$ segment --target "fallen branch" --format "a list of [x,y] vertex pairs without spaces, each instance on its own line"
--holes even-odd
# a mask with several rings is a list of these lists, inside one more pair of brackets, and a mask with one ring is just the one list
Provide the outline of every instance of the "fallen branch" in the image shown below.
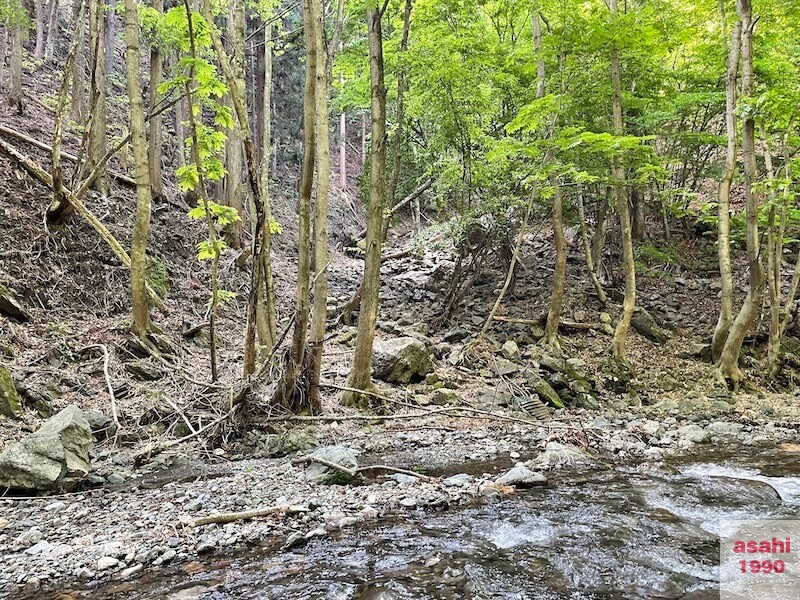
[[210,524],[222,524],[236,521],[253,519],[258,517],[281,513],[290,514],[295,514],[309,512],[310,508],[306,506],[298,505],[278,505],[270,507],[246,511],[207,516],[194,519],[188,523],[188,526],[195,527]]
[[[38,140],[4,125],[0,124],[0,133],[10,136],[34,146],[51,154],[53,151],[53,147],[46,143]],[[135,180],[123,174],[109,171],[109,175],[116,180],[129,186],[134,187],[136,183]],[[60,156],[74,163],[78,163],[80,159],[76,155],[60,150]]]
[[352,477],[364,472],[371,471],[385,471],[403,474],[419,478],[428,481],[432,481],[435,479],[414,471],[385,465],[371,465],[360,467],[350,468],[340,464],[318,457],[312,455],[308,455],[291,460],[291,464],[300,464],[317,463],[327,467],[344,473]]
[[[544,317],[536,319],[530,319],[516,318],[494,315],[491,320],[511,323],[533,325],[544,325],[546,321]],[[581,323],[566,321],[561,321],[558,328],[578,330],[591,330],[594,326],[590,323]]]
[[[410,194],[391,208],[386,220],[391,219],[394,215],[421,195],[433,185],[434,180],[430,178],[426,180]],[[366,236],[367,229],[365,228],[357,234],[357,238],[362,238]]]
[[[67,200],[75,209],[97,232],[103,240],[107,242],[114,253],[126,267],[130,269],[131,262],[128,253],[106,227],[80,200],[78,196],[67,188],[63,186],[62,191]],[[15,160],[36,179],[52,189],[53,185],[52,176],[32,160],[23,154],[8,142],[0,139],[0,149]],[[163,312],[167,312],[161,299],[149,283],[145,284],[152,303]]]
[[81,349],[80,354],[91,349],[98,348],[102,350],[104,359],[103,370],[108,392],[110,397],[112,416],[115,427],[115,439],[121,430],[121,425],[119,420],[116,399],[109,372],[110,358],[107,347],[103,344],[94,344]]
[[[409,255],[414,251],[414,246],[401,250],[391,254],[382,256],[381,261],[384,261],[396,259],[403,258]],[[444,233],[438,233],[425,242],[429,245],[438,241],[443,237]]]
[[181,438],[163,443],[156,446],[149,445],[134,455],[134,464],[138,466],[145,460],[153,457],[168,449],[186,442],[198,436],[227,419],[231,416],[233,409],[228,412],[193,432]]

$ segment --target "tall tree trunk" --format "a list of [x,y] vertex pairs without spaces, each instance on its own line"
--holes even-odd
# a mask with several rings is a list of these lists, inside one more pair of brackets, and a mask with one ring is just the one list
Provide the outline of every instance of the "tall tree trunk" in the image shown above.
[[8,98],[9,105],[16,107],[18,114],[22,114],[24,107],[23,100],[24,94],[22,84],[23,36],[24,38],[24,25],[15,21],[11,26],[10,79],[10,84]]
[[[742,120],[742,149],[746,211],[746,249],[749,269],[748,290],[745,300],[730,329],[718,363],[718,377],[730,382],[736,390],[743,376],[738,366],[739,355],[744,338],[757,314],[763,294],[764,279],[759,249],[758,222],[758,198],[753,188],[757,175],[757,169],[755,153],[755,126],[753,113],[745,111]],[[742,97],[747,101],[752,98],[754,85],[752,40],[753,36],[752,6],[750,0],[737,0],[737,11],[740,17],[742,32],[741,50],[742,70]]]
[[86,73],[87,68],[86,49],[86,17],[84,12],[81,8],[86,0],[78,0],[75,9],[75,20],[74,27],[77,38],[77,48],[75,57],[72,68],[71,104],[70,116],[71,120],[77,123],[83,123],[86,117],[85,113]]
[[314,176],[315,154],[315,122],[314,113],[316,96],[315,92],[318,58],[316,45],[314,41],[316,24],[311,17],[312,13],[310,5],[311,0],[303,0],[303,31],[306,50],[303,126],[303,158],[299,184],[298,247],[298,267],[293,336],[292,341],[280,382],[273,397],[273,403],[283,406],[297,413],[305,407],[302,391],[298,389],[299,376],[305,361],[307,330],[308,325],[311,263],[311,200]]
[[[348,381],[348,387],[358,390],[368,391],[374,386],[371,382],[371,361],[379,301],[381,251],[383,232],[383,214],[385,187],[386,149],[386,88],[384,84],[384,72],[381,19],[379,8],[368,4],[366,14],[368,33],[370,66],[372,139],[371,150],[370,180],[364,274],[364,281],[352,369]],[[356,392],[345,392],[342,399],[344,405],[370,406],[370,397]]]
[[[102,159],[106,152],[107,142],[106,99],[105,42],[104,30],[105,32],[104,5],[98,0],[89,0],[90,80],[90,88],[91,104],[87,156],[84,166],[84,176],[92,172]],[[107,196],[109,191],[108,179],[105,167],[103,167],[94,181],[94,186],[103,196]]]
[[315,149],[317,168],[316,199],[314,207],[314,298],[309,343],[309,401],[313,412],[321,411],[319,385],[323,347],[327,320],[328,264],[328,240],[327,219],[330,176],[330,159],[327,58],[324,48],[324,22],[322,0],[310,0],[311,16],[315,23],[315,43],[317,57],[315,95]]
[[35,43],[33,57],[36,60],[44,58],[45,38],[45,33],[47,18],[47,13],[44,1],[46,0],[34,0],[33,3],[34,7],[35,29]]
[[[400,65],[397,72],[397,98],[396,127],[393,142],[392,168],[386,195],[386,199],[390,205],[394,205],[399,179],[404,139],[405,111],[404,101],[405,83],[405,75],[404,68]],[[406,0],[404,10],[402,35],[399,50],[401,55],[407,51],[412,7],[412,0]],[[388,218],[385,227],[388,233],[389,220]],[[387,237],[385,232],[383,238],[384,243]]]
[[556,256],[551,294],[544,334],[542,342],[547,345],[558,347],[558,330],[565,287],[567,248],[563,225],[563,202],[561,186],[556,174],[551,174],[550,183],[553,190],[552,221],[554,236],[554,244],[556,252]]
[[[164,192],[162,168],[163,140],[163,118],[161,114],[151,117],[149,124],[149,143],[150,183],[153,199],[157,201],[164,197]],[[155,42],[151,47],[150,56],[149,103],[152,112],[161,100],[161,96],[158,92],[158,88],[162,81],[163,76],[164,58],[160,48]],[[159,13],[163,13],[163,0],[152,0],[152,7]]]
[[[235,125],[232,129],[228,130],[225,146],[225,162],[227,172],[223,180],[223,203],[235,209],[241,218],[227,227],[225,232],[226,242],[233,248],[241,248],[243,241],[243,230],[245,217],[244,208],[244,193],[243,178],[244,164],[241,128]],[[231,64],[239,89],[245,90],[244,31],[245,24],[244,7],[240,0],[230,0],[227,18],[227,39],[232,59]]]
[[340,190],[345,191],[347,187],[346,149],[347,128],[346,125],[346,113],[342,112],[340,115],[339,134],[339,161],[340,183]]
[[[616,157],[612,168],[621,232],[624,268],[625,274],[625,291],[622,310],[612,341],[612,352],[614,360],[621,364],[626,362],[626,347],[627,335],[636,300],[636,284],[629,201],[625,180],[625,170],[620,157]],[[619,136],[624,135],[624,127],[622,111],[620,65],[618,47],[613,46],[611,52],[611,74],[613,93],[612,106],[614,135]],[[609,8],[616,18],[618,11],[618,0],[609,0]]]
[[638,189],[630,189],[630,201],[632,213],[632,236],[635,241],[645,241],[648,239],[644,211],[644,196]]
[[[762,121],[761,127],[764,152],[764,159],[768,182],[769,208],[766,226],[767,230],[767,249],[768,253],[767,284],[770,318],[767,363],[767,375],[773,377],[778,373],[779,366],[781,339],[781,305],[782,301],[781,282],[781,259],[783,247],[782,241],[785,231],[789,186],[784,186],[785,191],[782,195],[780,206],[780,212],[776,215],[777,195],[777,181],[770,148],[770,142],[767,136],[766,129]],[[779,222],[776,226],[776,216]]]
[[104,42],[105,46],[104,53],[104,69],[106,74],[113,73],[114,69],[115,49],[117,22],[116,8],[117,0],[108,0],[105,12],[105,19]]
[[592,252],[592,245],[589,238],[585,214],[583,188],[578,188],[577,208],[580,226],[580,231],[584,249],[585,262],[598,299],[603,306],[607,305],[608,299],[598,277],[596,269],[595,262]]
[[126,78],[130,109],[130,130],[134,161],[137,198],[136,213],[132,236],[131,249],[132,322],[131,333],[144,340],[150,330],[150,323],[148,299],[146,288],[146,249],[150,223],[152,199],[151,195],[149,165],[145,127],[145,118],[139,74],[139,22],[136,0],[125,0],[125,51]]
[[[720,274],[721,294],[720,312],[712,340],[712,361],[719,361],[733,318],[733,280],[730,253],[730,193],[736,170],[737,158],[737,128],[735,111],[742,30],[738,21],[731,35],[726,78],[726,117],[727,151],[724,171],[719,185],[718,196],[718,254]],[[724,12],[722,18],[724,24],[725,18]]]
[[47,35],[45,44],[44,57],[47,62],[52,62],[54,57],[55,44],[58,36],[59,10],[59,0],[50,0],[48,13],[47,30]]
[[[271,120],[272,114],[271,101],[272,79],[272,26],[270,21],[265,28],[263,94],[262,117],[263,121],[262,128],[261,191],[265,224],[263,231],[263,255],[268,258],[271,254],[271,237],[270,224],[272,220],[269,182],[271,153]],[[276,342],[276,317],[275,296],[273,276],[269,260],[262,267],[264,274],[264,285],[259,287],[259,296],[256,315],[256,328],[263,355],[270,353]]]

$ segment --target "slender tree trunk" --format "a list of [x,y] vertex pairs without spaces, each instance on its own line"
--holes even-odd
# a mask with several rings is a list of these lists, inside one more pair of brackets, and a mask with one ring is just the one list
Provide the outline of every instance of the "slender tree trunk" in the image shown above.
[[[612,350],[613,358],[619,363],[626,363],[626,347],[627,335],[636,300],[636,283],[629,201],[625,181],[625,171],[620,158],[615,158],[612,173],[616,193],[617,207],[620,221],[625,279],[625,292],[622,310],[612,341]],[[622,111],[619,51],[614,45],[611,51],[611,74],[613,93],[612,107],[613,115],[614,135],[619,136],[624,135],[624,128]],[[616,16],[618,9],[618,0],[609,0],[609,6],[612,13]]]
[[294,327],[291,345],[280,382],[273,398],[273,403],[283,406],[297,413],[305,404],[301,390],[298,390],[299,375],[305,362],[306,343],[309,314],[309,305],[311,261],[311,200],[314,176],[315,154],[315,121],[314,114],[316,95],[315,91],[318,59],[315,38],[315,21],[311,18],[312,12],[310,5],[311,0],[303,0],[302,4],[304,25],[303,29],[306,51],[303,128],[303,147],[304,151],[299,184],[298,249],[298,267]]
[[580,231],[584,249],[585,262],[598,299],[603,306],[607,305],[608,299],[597,275],[595,263],[592,252],[592,246],[588,234],[588,229],[585,216],[584,199],[583,190],[579,188],[578,193],[577,208],[580,225]]
[[[724,171],[720,182],[718,194],[718,255],[720,272],[721,294],[720,312],[712,340],[712,360],[716,362],[720,358],[733,318],[733,280],[730,253],[730,193],[736,170],[737,158],[737,127],[735,114],[741,39],[741,23],[737,23],[732,33],[727,63],[726,86],[726,117],[727,151]],[[723,24],[725,19],[723,12]]]
[[[368,32],[370,67],[372,139],[364,277],[364,286],[361,303],[352,369],[348,381],[348,387],[358,390],[369,391],[374,387],[371,381],[371,365],[373,345],[379,300],[381,251],[383,232],[383,214],[385,187],[386,149],[386,91],[384,80],[381,16],[377,6],[368,5],[366,12]],[[345,392],[342,398],[342,404],[366,406],[372,403],[371,397],[355,392]]]
[[327,318],[328,266],[328,241],[327,218],[330,175],[330,157],[327,58],[324,49],[324,24],[322,0],[310,0],[312,16],[315,22],[315,40],[317,57],[315,95],[315,149],[317,168],[316,199],[314,207],[314,264],[315,268],[313,309],[309,341],[309,399],[312,412],[321,411],[319,386],[323,346],[324,342]]
[[[243,241],[243,229],[245,216],[244,209],[244,192],[243,179],[244,163],[241,128],[235,126],[227,132],[225,148],[225,162],[227,172],[223,181],[223,203],[235,209],[241,218],[227,227],[225,232],[226,242],[233,248],[241,248]],[[227,21],[227,38],[232,57],[231,64],[239,89],[245,90],[244,37],[244,7],[240,0],[230,0]]]
[[[163,118],[161,114],[151,118],[149,124],[149,143],[150,183],[153,199],[157,201],[164,197],[164,192],[162,168],[163,142]],[[156,43],[151,46],[150,57],[149,102],[151,112],[161,100],[161,96],[158,92],[158,88],[162,81],[163,75],[163,54]],[[152,7],[159,13],[163,13],[163,0],[153,0]]]
[[35,29],[35,43],[33,57],[36,61],[44,57],[45,38],[45,33],[47,17],[47,12],[44,4],[44,0],[34,0],[33,3],[34,7]]
[[556,257],[550,301],[542,343],[548,345],[558,347],[558,329],[560,321],[561,309],[564,295],[566,272],[567,247],[563,224],[563,201],[561,187],[557,177],[554,173],[550,178],[550,183],[553,190],[552,219]]
[[[271,254],[271,239],[270,224],[272,220],[269,182],[271,153],[271,120],[272,114],[271,101],[272,79],[272,26],[269,22],[265,28],[263,96],[262,117],[263,121],[262,130],[261,191],[265,224],[263,231],[263,255],[268,258]],[[264,285],[259,287],[259,296],[256,315],[256,324],[259,342],[262,349],[262,356],[271,352],[276,342],[276,317],[275,296],[273,276],[269,260],[266,260],[266,264],[262,265],[265,275]]]
[[366,165],[367,149],[367,141],[366,114],[363,114],[361,121],[361,161],[362,167]]
[[[90,73],[91,109],[88,140],[87,157],[84,166],[84,175],[92,172],[105,154],[107,146],[106,94],[105,48],[104,5],[98,0],[89,0]],[[108,179],[105,167],[103,166],[95,180],[94,186],[103,196],[107,196],[109,191]]]
[[[398,68],[397,77],[397,123],[393,143],[392,168],[385,200],[394,206],[399,179],[404,139],[405,111],[404,101],[405,83],[405,73],[402,66]],[[402,35],[399,50],[401,55],[407,51],[412,7],[412,0],[406,0],[404,10]],[[388,218],[385,226],[387,231],[382,238],[385,243],[389,223]]]
[[105,11],[105,19],[104,42],[105,46],[104,53],[104,69],[106,74],[113,73],[114,69],[115,49],[117,22],[116,8],[117,0],[107,0],[107,7]]
[[767,231],[767,251],[768,255],[767,280],[770,319],[767,362],[767,375],[773,377],[778,373],[779,365],[781,338],[781,304],[782,300],[781,285],[781,267],[782,241],[786,219],[786,209],[787,197],[783,195],[780,213],[778,215],[779,222],[776,227],[776,179],[769,139],[762,121],[762,141],[764,148],[764,160],[768,181],[770,185],[768,194],[770,201],[766,225]]
[[594,267],[595,273],[599,273],[602,263],[606,240],[608,215],[614,194],[614,189],[610,186],[606,186],[605,191],[605,198],[598,194],[598,206],[596,218],[596,224],[592,239],[592,254],[594,261]]
[[632,236],[635,241],[646,241],[648,237],[647,234],[646,223],[644,213],[644,198],[642,194],[639,190],[632,189],[630,192],[632,216]]
[[141,87],[139,79],[139,21],[136,0],[125,0],[125,53],[126,77],[130,108],[130,120],[131,144],[133,149],[137,199],[136,214],[132,236],[131,251],[132,322],[131,331],[137,337],[145,339],[150,330],[150,323],[148,299],[146,288],[146,250],[150,223],[152,199],[151,195],[149,166],[145,128],[145,118]]
[[346,138],[347,134],[346,121],[346,113],[342,112],[340,116],[339,133],[340,142],[339,147],[340,187],[342,191],[346,190],[347,186],[346,150]]
[[22,69],[24,28],[23,24],[14,22],[11,26],[10,79],[10,84],[8,98],[9,105],[16,107],[17,113],[22,115],[24,108],[23,100],[24,94],[22,84]]
[[[758,198],[753,188],[757,175],[757,168],[755,154],[755,128],[754,117],[751,112],[745,112],[742,119],[742,149],[746,211],[746,247],[749,271],[748,290],[745,300],[730,329],[718,363],[718,377],[731,382],[735,389],[739,386],[743,376],[738,366],[739,355],[744,338],[758,312],[763,293],[764,280],[760,254],[758,230]],[[750,0],[737,0],[737,11],[741,20],[742,34],[741,48],[742,70],[742,97],[746,100],[752,99],[754,86],[752,41],[753,35],[752,9]]]
[[71,106],[70,117],[73,122],[78,123],[83,123],[85,119],[85,96],[87,63],[86,56],[86,17],[82,7],[87,0],[78,0],[75,9],[75,21],[74,26],[77,39],[77,49],[72,68]]
[[59,10],[59,0],[50,0],[48,13],[47,34],[45,45],[44,57],[47,62],[52,62],[54,57],[55,44],[58,36]]

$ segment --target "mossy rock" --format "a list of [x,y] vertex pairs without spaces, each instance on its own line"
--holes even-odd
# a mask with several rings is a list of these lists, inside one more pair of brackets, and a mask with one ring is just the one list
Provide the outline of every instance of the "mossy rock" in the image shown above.
[[148,255],[146,262],[146,277],[153,290],[162,298],[166,297],[170,289],[169,275],[164,263],[157,258]]
[[20,399],[15,387],[13,379],[8,370],[0,366],[0,413],[8,417],[16,419],[20,418],[22,414],[22,407]]

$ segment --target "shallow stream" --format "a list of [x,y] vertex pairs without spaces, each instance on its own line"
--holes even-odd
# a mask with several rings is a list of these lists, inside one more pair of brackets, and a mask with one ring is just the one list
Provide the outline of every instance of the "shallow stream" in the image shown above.
[[[662,463],[621,464],[608,469],[576,474],[554,474],[548,487],[534,489],[436,514],[420,513],[341,532],[332,537],[317,539],[294,551],[249,552],[230,559],[209,559],[202,571],[189,576],[183,571],[147,575],[134,582],[111,584],[92,590],[71,590],[65,598],[162,598],[171,600],[274,599],[486,599],[495,598],[551,600],[674,599],[718,599],[718,533],[721,519],[800,518],[800,465],[797,454],[771,450],[747,449],[679,458]],[[500,465],[483,465],[486,472]]]

